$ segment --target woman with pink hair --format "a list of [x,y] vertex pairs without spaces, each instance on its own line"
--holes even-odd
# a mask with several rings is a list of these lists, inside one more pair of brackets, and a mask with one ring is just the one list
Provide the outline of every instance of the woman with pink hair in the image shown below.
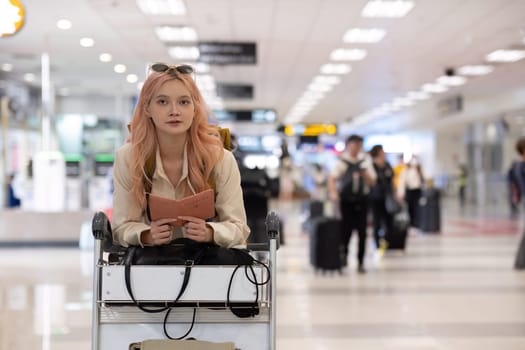
[[[212,242],[225,247],[245,244],[249,231],[247,224],[237,163],[231,152],[224,149],[221,140],[217,136],[217,127],[208,122],[209,111],[192,77],[193,69],[189,65],[174,66],[158,63],[151,66],[151,71],[142,88],[130,126],[131,134],[128,142],[116,152],[113,174],[114,183],[113,222],[114,241],[124,246],[135,245],[161,245],[183,236],[198,242]],[[180,199],[214,187],[215,193],[215,206],[216,216],[212,221],[189,216],[183,216],[149,221],[145,192],[172,199]],[[174,225],[179,219],[184,225]]]

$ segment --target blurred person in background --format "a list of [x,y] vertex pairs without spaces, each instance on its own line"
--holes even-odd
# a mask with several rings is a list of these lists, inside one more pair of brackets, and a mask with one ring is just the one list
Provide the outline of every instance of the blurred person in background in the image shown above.
[[370,151],[370,154],[373,160],[373,164],[377,177],[375,185],[371,187],[370,197],[371,199],[371,206],[373,217],[374,236],[377,249],[385,249],[387,242],[386,238],[392,230],[393,224],[393,214],[388,212],[386,203],[388,195],[392,201],[393,199],[393,170],[386,158],[382,145],[374,145]]
[[425,185],[425,177],[419,161],[417,157],[413,156],[400,176],[397,189],[396,189],[399,202],[404,200],[407,204],[410,224],[411,227],[415,228],[419,228],[419,219],[418,215],[419,207],[419,201],[422,195],[422,192]]
[[17,208],[21,206],[21,201],[15,190],[14,182],[15,180],[15,174],[11,174],[8,176],[7,183],[7,207],[10,208]]
[[458,183],[458,195],[461,208],[462,207],[464,207],[466,203],[466,190],[468,179],[468,172],[467,168],[465,164],[460,164],[459,166]]
[[521,192],[519,183],[517,177],[515,173],[515,169],[519,163],[518,161],[513,161],[510,167],[507,172],[508,195],[508,199],[510,210],[510,214],[511,218],[517,217],[519,213],[519,204],[521,200]]
[[327,199],[328,189],[328,177],[323,167],[319,163],[314,163],[312,168],[312,176],[314,184],[314,189],[312,195],[312,199],[317,200],[323,202]]
[[397,189],[401,173],[405,170],[406,166],[404,159],[403,154],[401,154],[397,157],[398,163],[394,166],[393,171],[393,183],[394,189]]
[[525,192],[525,137],[522,137],[517,141],[516,146],[516,150],[520,157],[519,161],[517,161],[513,167],[514,180],[517,186],[519,192],[517,194],[516,202],[517,206],[523,199],[523,195]]
[[367,227],[368,207],[370,187],[374,185],[376,180],[376,175],[371,160],[362,151],[363,138],[358,135],[352,135],[347,138],[345,151],[337,161],[330,175],[328,183],[331,199],[335,200],[339,200],[340,211],[342,218],[341,257],[344,267],[347,263],[350,239],[354,229],[358,234],[358,251],[357,255],[358,263],[358,273],[365,273],[364,262],[366,243]]

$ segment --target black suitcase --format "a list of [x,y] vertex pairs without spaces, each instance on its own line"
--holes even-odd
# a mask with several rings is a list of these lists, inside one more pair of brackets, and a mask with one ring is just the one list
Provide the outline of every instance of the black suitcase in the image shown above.
[[393,230],[387,234],[386,238],[388,245],[387,249],[398,250],[404,250],[406,246],[407,235],[407,231],[405,228],[404,230],[399,228],[394,225]]
[[315,270],[339,270],[341,273],[342,264],[340,255],[341,235],[341,220],[333,218],[321,217],[313,218],[310,234],[310,261]]
[[402,207],[401,211],[397,213],[393,216],[393,224],[392,231],[387,233],[386,238],[388,245],[387,249],[399,249],[404,250],[406,246],[406,242],[408,233],[409,223],[409,219],[407,209],[406,207]]
[[424,191],[422,196],[419,201],[418,215],[419,217],[419,227],[422,232],[433,233],[439,233],[441,228],[440,194],[438,190],[434,189],[428,189]]

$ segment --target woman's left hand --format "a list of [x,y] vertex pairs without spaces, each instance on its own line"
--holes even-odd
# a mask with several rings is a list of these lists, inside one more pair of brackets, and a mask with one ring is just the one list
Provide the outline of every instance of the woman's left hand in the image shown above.
[[213,242],[213,229],[202,219],[190,216],[180,216],[176,218],[179,220],[186,221],[184,225],[185,231],[185,237],[200,242]]

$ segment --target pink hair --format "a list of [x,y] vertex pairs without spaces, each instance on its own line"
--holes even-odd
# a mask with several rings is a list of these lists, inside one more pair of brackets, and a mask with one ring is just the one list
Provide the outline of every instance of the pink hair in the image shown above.
[[208,180],[214,167],[223,156],[223,149],[221,140],[215,136],[217,127],[208,122],[209,110],[204,101],[202,96],[190,74],[183,74],[170,70],[163,73],[152,72],[144,83],[130,125],[131,135],[130,140],[132,147],[130,166],[130,171],[132,183],[131,191],[134,198],[144,207],[145,201],[143,179],[147,179],[144,168],[146,161],[149,157],[155,157],[158,142],[154,125],[150,120],[150,116],[147,108],[155,92],[167,81],[176,79],[182,82],[190,92],[195,108],[195,115],[191,126],[188,132],[187,143],[189,179],[194,189],[198,192],[210,188]]

